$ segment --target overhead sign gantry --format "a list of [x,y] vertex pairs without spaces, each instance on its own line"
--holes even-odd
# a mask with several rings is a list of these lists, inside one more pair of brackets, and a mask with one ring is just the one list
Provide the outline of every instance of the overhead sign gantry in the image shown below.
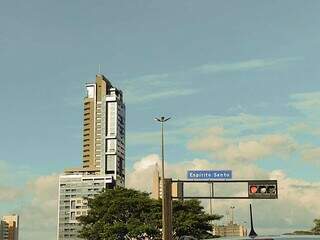
[[[167,229],[164,240],[172,240],[172,199],[178,199],[182,200],[185,199],[278,199],[278,187],[277,180],[231,180],[224,178],[221,180],[207,180],[205,177],[204,180],[172,180],[171,177],[163,180],[163,190],[164,216],[165,216],[164,220],[165,228]],[[214,191],[214,186],[216,183],[223,184],[243,183],[247,184],[248,189],[247,196],[215,196]],[[187,196],[184,194],[185,190],[185,185],[188,183],[206,183],[211,184],[212,189],[211,196]],[[174,196],[172,196],[172,184],[177,184],[177,194]]]
[[[174,199],[278,199],[278,189],[277,180],[222,180],[224,181],[218,180],[174,180],[170,179],[172,184],[177,184],[177,195],[171,197]],[[248,193],[247,196],[216,196],[214,189],[216,183],[223,184],[231,184],[242,183],[247,184]],[[212,196],[201,196],[199,195],[195,196],[191,196],[185,195],[185,185],[189,183],[206,183],[211,184],[212,188]]]

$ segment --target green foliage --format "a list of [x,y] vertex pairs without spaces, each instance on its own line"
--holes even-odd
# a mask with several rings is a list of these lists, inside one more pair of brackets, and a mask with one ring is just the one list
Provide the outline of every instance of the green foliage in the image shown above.
[[315,225],[311,231],[315,234],[320,234],[320,219],[315,219],[314,222]]
[[[130,189],[118,188],[114,189],[108,189],[94,198],[89,200],[89,205],[90,209],[87,216],[83,216],[79,218],[83,228],[80,232],[80,237],[90,240],[103,240],[138,239],[143,236],[147,236],[151,239],[161,239],[161,215],[161,201],[150,199],[149,194]],[[208,233],[212,228],[209,221],[220,219],[222,216],[206,214],[199,201],[194,200],[190,201],[173,201],[173,233],[176,238],[185,235],[191,235],[200,238],[206,238],[212,236]]]
[[204,208],[200,205],[200,201],[196,200],[190,200],[188,201],[173,201],[173,231],[174,235],[176,238],[186,235],[188,235],[201,239],[209,238],[213,236],[208,232],[212,230],[212,226],[210,223],[211,221],[220,219],[223,216],[216,215],[212,215],[205,213]]
[[82,216],[79,219],[83,227],[80,233],[80,237],[91,240],[114,239],[136,238],[144,234],[146,234],[151,237],[160,235],[161,206],[158,201],[151,200],[148,194],[129,189],[119,188],[112,190],[106,190],[102,193],[93,199],[89,199],[89,205],[90,209],[87,216]]

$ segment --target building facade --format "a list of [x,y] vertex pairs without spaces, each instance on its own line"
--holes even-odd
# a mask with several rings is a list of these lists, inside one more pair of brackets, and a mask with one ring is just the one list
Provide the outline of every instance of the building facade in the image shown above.
[[106,79],[103,75],[99,74],[96,77],[96,82],[85,85],[87,94],[84,100],[83,143],[83,169],[94,170],[98,172],[102,175],[112,176],[116,180],[117,185],[124,186],[125,176],[125,105],[123,101],[123,96],[122,91],[115,88],[111,85],[110,81]]
[[230,222],[229,224],[225,225],[215,225],[213,228],[213,234],[217,236],[224,237],[242,237],[247,236],[247,230],[244,226],[234,223]]
[[15,214],[11,215],[7,215],[2,217],[0,228],[0,240],[18,240],[19,238],[19,216]]
[[[158,165],[159,164],[155,164],[153,171],[152,180],[151,198],[158,200],[162,198],[162,182]],[[173,184],[172,182],[172,197],[177,197],[180,195],[182,198],[183,194],[183,189],[180,187],[178,185],[175,181]]]
[[64,175],[60,176],[59,181],[59,200],[58,207],[59,211],[58,230],[58,240],[73,240],[80,239],[77,237],[80,229],[80,225],[78,224],[77,217],[84,215],[87,215],[88,207],[88,203],[87,199],[92,198],[96,195],[100,193],[104,188],[112,188],[114,183],[113,179],[107,176],[91,175],[71,174],[73,175]]
[[59,240],[77,240],[80,227],[77,217],[88,214],[87,198],[92,198],[106,188],[113,188],[117,186],[125,187],[125,106],[122,91],[112,86],[109,80],[101,74],[97,74],[95,83],[86,84],[86,95],[84,99],[83,134],[83,158],[81,167],[66,169],[63,174],[59,178],[59,196],[57,238]]
[[0,220],[0,240],[8,240],[9,234],[9,224],[2,220]]
[[161,198],[162,194],[160,173],[159,172],[158,164],[155,164],[153,171],[152,181],[152,185],[151,198],[155,199],[157,200]]

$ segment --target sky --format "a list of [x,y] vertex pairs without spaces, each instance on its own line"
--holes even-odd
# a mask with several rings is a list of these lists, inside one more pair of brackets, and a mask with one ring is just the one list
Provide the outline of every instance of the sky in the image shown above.
[[[123,89],[127,110],[126,168],[127,172],[127,186],[147,191],[151,188],[147,183],[151,166],[159,160],[160,144],[160,126],[153,118],[161,115],[173,117],[165,126],[167,174],[177,178],[185,178],[188,169],[232,169],[234,179],[279,179],[279,200],[253,201],[257,211],[257,229],[262,233],[275,234],[311,228],[313,219],[319,218],[320,170],[320,71],[319,65],[320,47],[319,16],[320,2],[316,0],[268,0],[263,1],[245,0],[238,1],[208,0],[197,1],[183,0],[170,1],[138,0],[133,1],[85,0],[56,1],[37,0],[21,1],[1,1],[0,16],[0,110],[0,215],[17,212],[21,217],[21,240],[55,239],[57,216],[57,177],[64,169],[81,165],[82,101],[85,94],[85,83],[94,81],[100,63],[102,72],[118,88]],[[222,214],[233,204],[238,222],[248,221],[248,201],[215,201],[215,211]]]

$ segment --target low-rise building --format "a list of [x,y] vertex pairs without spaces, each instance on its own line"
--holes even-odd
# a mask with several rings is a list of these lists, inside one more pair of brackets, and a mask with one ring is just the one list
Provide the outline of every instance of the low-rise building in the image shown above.
[[[152,187],[151,198],[156,199],[158,200],[162,198],[162,181],[160,175],[158,164],[155,164],[153,171],[152,183]],[[183,193],[183,188],[182,188],[179,186],[178,186],[177,182],[173,182],[175,183],[172,183],[172,197],[178,197],[178,195],[180,195],[182,199]]]
[[217,236],[226,237],[240,237],[247,236],[247,228],[242,225],[237,224],[232,222],[228,223],[230,224],[224,225],[217,225],[213,226],[213,234]]
[[58,230],[57,239],[62,240],[74,240],[78,239],[78,233],[81,228],[77,219],[79,217],[83,215],[87,215],[88,210],[88,199],[93,197],[98,194],[106,188],[114,188],[115,182],[112,177],[97,175],[73,174],[68,175],[61,175],[59,178],[59,203],[58,210],[59,208]]
[[13,215],[9,215],[3,216],[0,225],[0,240],[18,240],[19,234],[19,216],[15,214],[11,214]]
[[8,240],[9,232],[9,224],[2,220],[0,220],[0,240]]

